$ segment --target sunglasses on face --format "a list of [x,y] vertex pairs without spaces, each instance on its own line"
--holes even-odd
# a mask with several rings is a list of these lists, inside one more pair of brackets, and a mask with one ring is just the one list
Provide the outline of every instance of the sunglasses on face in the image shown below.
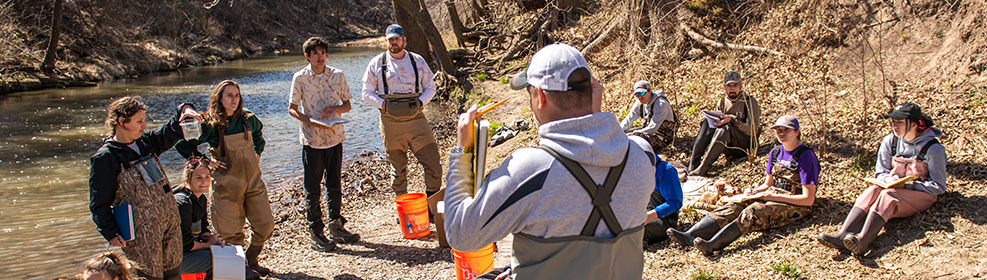
[[640,92],[635,92],[634,95],[638,97],[642,97],[646,95],[647,93],[647,91],[644,91]]

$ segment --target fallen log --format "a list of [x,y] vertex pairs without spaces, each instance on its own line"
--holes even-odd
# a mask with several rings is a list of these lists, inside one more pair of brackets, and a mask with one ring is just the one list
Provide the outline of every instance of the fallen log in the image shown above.
[[714,48],[722,48],[745,51],[762,53],[766,53],[774,55],[784,56],[784,54],[780,52],[766,48],[754,46],[734,44],[728,43],[718,42],[708,38],[698,33],[686,24],[684,22],[680,24],[680,29],[687,34],[687,36],[701,44]]

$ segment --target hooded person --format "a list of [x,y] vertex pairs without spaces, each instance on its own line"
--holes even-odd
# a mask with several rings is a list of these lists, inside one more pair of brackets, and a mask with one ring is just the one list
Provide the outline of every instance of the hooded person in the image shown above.
[[[631,108],[628,114],[620,123],[621,129],[631,135],[636,135],[646,139],[652,146],[653,150],[657,153],[672,144],[677,127],[676,118],[674,112],[666,94],[660,90],[652,90],[650,83],[646,81],[642,80],[635,83],[633,94],[636,99]],[[632,124],[640,118],[643,125],[632,127]]]
[[638,137],[628,137],[622,130],[614,114],[600,111],[599,105],[603,89],[592,76],[585,58],[574,48],[565,44],[557,43],[546,46],[534,54],[527,69],[514,76],[511,83],[513,89],[526,91],[534,117],[539,123],[540,148],[521,148],[485,177],[480,187],[473,193],[471,122],[476,118],[477,107],[473,106],[459,117],[457,145],[450,153],[445,200],[445,229],[450,246],[459,251],[477,251],[510,234],[514,234],[512,270],[516,279],[641,279],[643,268],[643,249],[641,245],[646,217],[645,208],[655,187],[655,176],[639,176],[655,173],[655,157],[648,142]]
[[942,136],[942,131],[934,127],[934,122],[922,113],[921,108],[913,103],[907,102],[898,106],[890,113],[884,116],[888,121],[893,132],[883,138],[878,153],[875,169],[875,178],[880,181],[891,182],[910,176],[918,178],[897,187],[886,188],[876,185],[871,185],[859,195],[838,232],[833,234],[821,233],[816,239],[825,246],[841,250],[847,250],[859,255],[866,254],[888,220],[895,218],[908,217],[929,208],[946,189],[947,176],[946,169],[947,158],[944,146],[936,139]]

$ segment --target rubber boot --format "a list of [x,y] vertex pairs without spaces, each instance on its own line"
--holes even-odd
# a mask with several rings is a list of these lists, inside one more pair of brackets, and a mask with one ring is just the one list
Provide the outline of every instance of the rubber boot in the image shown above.
[[865,221],[866,215],[864,210],[854,207],[852,207],[841,227],[837,233],[833,234],[820,233],[817,237],[817,241],[818,241],[825,246],[836,249],[843,250],[848,250],[843,244],[843,238],[845,238],[848,233],[859,233]]
[[883,217],[875,212],[869,212],[865,223],[860,233],[859,234],[849,233],[846,236],[843,240],[844,246],[855,254],[863,257],[869,250],[871,244],[876,238],[879,233],[882,229],[886,222]]
[[246,251],[245,256],[248,267],[249,268],[255,271],[262,276],[266,276],[271,273],[270,269],[260,266],[258,262],[258,258],[263,249],[263,245],[250,245]]
[[345,244],[349,244],[354,243],[360,240],[360,235],[352,233],[346,230],[343,226],[341,219],[335,219],[327,225],[329,232],[329,238],[337,243]]
[[313,250],[321,252],[328,252],[336,249],[337,247],[335,242],[327,239],[322,231],[310,230],[310,236],[312,243],[310,246]]
[[725,143],[718,142],[713,140],[703,157],[700,165],[690,172],[690,175],[702,176],[706,176],[708,172],[712,167],[715,162],[723,152],[725,149]]
[[740,237],[742,233],[739,225],[735,222],[731,222],[724,227],[709,241],[700,237],[694,238],[695,247],[697,248],[706,255],[712,255],[713,252],[724,248]]
[[675,242],[683,246],[693,246],[693,241],[697,236],[706,239],[712,238],[720,229],[715,219],[709,216],[706,216],[685,232],[679,231],[674,228],[669,228],[666,232],[669,238]]
[[[430,223],[434,224],[434,216],[431,210],[426,213],[428,214],[429,222]],[[428,190],[425,191],[426,195],[426,199],[430,198],[435,194],[439,192],[437,191],[426,191]]]

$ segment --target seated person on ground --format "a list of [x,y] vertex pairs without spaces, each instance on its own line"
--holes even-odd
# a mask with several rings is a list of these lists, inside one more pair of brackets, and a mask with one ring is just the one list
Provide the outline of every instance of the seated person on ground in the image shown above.
[[771,128],[775,130],[777,138],[780,143],[771,150],[765,173],[765,182],[756,188],[745,190],[744,196],[760,197],[740,202],[730,202],[713,211],[684,233],[673,228],[668,230],[668,235],[675,241],[684,246],[694,246],[707,255],[724,248],[744,234],[749,232],[785,226],[810,214],[811,207],[814,203],[820,169],[818,158],[810,148],[801,143],[799,121],[793,116],[782,116]]
[[695,140],[688,169],[690,175],[705,176],[719,156],[724,153],[731,157],[746,157],[752,147],[757,145],[757,139],[760,132],[760,108],[756,99],[742,91],[741,75],[737,72],[731,71],[726,74],[724,86],[726,96],[718,101],[717,106],[718,112],[723,114],[720,121],[711,125],[705,117],[701,120],[698,133]]
[[[173,191],[181,219],[180,226],[182,240],[183,254],[181,269],[181,274],[212,273],[212,255],[210,245],[226,246],[219,234],[210,232],[207,211],[207,194],[211,187],[212,178],[208,159],[202,158],[193,158],[187,162],[183,171],[183,181]],[[259,275],[253,271],[244,267],[247,279],[258,279]]]
[[824,245],[841,250],[847,250],[859,255],[865,255],[887,221],[893,218],[908,217],[929,208],[946,189],[946,165],[947,159],[944,146],[935,139],[942,136],[942,131],[933,127],[933,121],[922,113],[920,107],[913,103],[903,103],[884,118],[890,118],[891,134],[885,136],[880,146],[876,163],[876,179],[885,182],[892,182],[910,176],[918,178],[897,186],[886,188],[876,185],[871,185],[859,195],[838,232],[834,234],[820,234],[816,239]]
[[211,233],[208,228],[207,201],[206,194],[211,186],[211,173],[208,167],[208,160],[195,158],[186,163],[183,173],[183,182],[173,190],[181,220],[180,225],[182,241],[183,255],[181,267],[183,274],[206,272],[211,272],[212,264],[212,256],[210,250],[210,245],[218,245],[223,244],[218,234]]
[[652,193],[650,201],[648,205],[648,214],[647,223],[645,227],[644,240],[646,244],[656,243],[667,239],[666,231],[670,228],[674,228],[678,223],[678,216],[679,210],[683,204],[683,193],[677,171],[674,167],[667,162],[663,161],[656,154],[657,163],[655,175],[656,185],[655,189]]
[[[660,90],[651,90],[651,86],[647,81],[641,80],[635,84],[633,93],[637,100],[635,102],[627,115],[620,124],[621,128],[629,135],[636,135],[646,139],[653,148],[656,153],[671,145],[677,125],[673,110],[664,92]],[[643,119],[643,125],[635,127],[630,126],[639,119]]]

